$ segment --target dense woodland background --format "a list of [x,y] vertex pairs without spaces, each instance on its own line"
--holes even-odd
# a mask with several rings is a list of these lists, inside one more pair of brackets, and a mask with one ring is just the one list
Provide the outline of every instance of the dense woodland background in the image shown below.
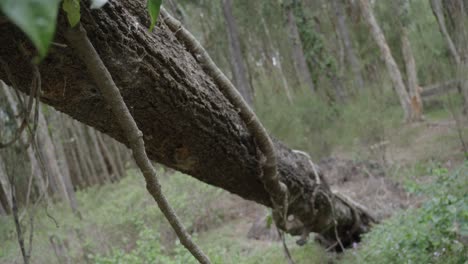
[[[296,238],[286,237],[296,263],[463,263],[467,258],[468,214],[467,194],[468,178],[468,79],[468,2],[463,0],[406,0],[392,1],[344,0],[294,0],[272,1],[224,0],[165,0],[163,5],[198,38],[220,68],[228,75],[271,134],[293,148],[308,152],[325,172],[333,189],[348,194],[385,221],[373,229],[360,244],[339,255],[329,252],[312,241],[302,248],[294,244]],[[194,261],[177,240],[173,232],[144,190],[144,184],[126,147],[105,135],[45,105],[34,104],[40,110],[31,118],[37,126],[27,127],[14,144],[0,150],[0,263],[22,263],[16,228],[21,226],[23,241],[31,251],[31,263],[190,263]],[[156,164],[162,175],[163,189],[193,236],[215,263],[285,263],[277,233],[271,226],[271,217],[265,208]],[[29,102],[28,97],[0,82],[0,141],[8,142],[22,125],[21,112]]]

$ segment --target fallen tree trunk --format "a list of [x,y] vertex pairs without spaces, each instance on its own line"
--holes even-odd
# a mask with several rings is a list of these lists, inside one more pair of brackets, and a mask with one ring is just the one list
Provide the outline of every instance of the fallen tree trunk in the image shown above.
[[425,100],[432,98],[432,97],[446,93],[459,88],[460,82],[459,80],[450,80],[444,82],[432,84],[423,87],[421,94],[421,97]]
[[[239,116],[238,112],[225,98],[208,75],[201,68],[194,55],[190,54],[163,22],[159,22],[153,33],[148,32],[149,19],[145,10],[145,0],[135,1],[111,1],[104,8],[97,10],[82,9],[82,24],[86,28],[89,37],[111,74],[135,120],[143,133],[147,152],[151,159],[192,176],[202,181],[229,191],[249,200],[271,207],[271,199],[261,181],[261,164],[256,143]],[[309,159],[305,155],[290,149],[280,142],[275,140],[280,180],[288,186],[289,194],[288,221],[279,227],[294,235],[316,232],[331,243],[348,245],[359,239],[359,235],[367,231],[373,222],[372,217],[360,207],[332,193],[323,176],[319,174]],[[86,71],[86,67],[67,45],[63,36],[67,26],[64,16],[60,15],[54,45],[46,58],[40,65],[43,86],[41,96],[42,101],[127,145],[125,138],[109,107]],[[0,27],[2,34],[0,41],[0,79],[28,94],[32,69],[30,62],[34,51],[22,33],[9,23],[2,23]]]

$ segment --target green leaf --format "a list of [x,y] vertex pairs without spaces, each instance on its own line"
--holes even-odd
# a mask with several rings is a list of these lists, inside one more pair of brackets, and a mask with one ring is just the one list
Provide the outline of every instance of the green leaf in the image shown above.
[[12,22],[22,30],[29,38],[33,43],[37,49],[41,58],[45,57],[46,54],[54,35],[56,25],[56,21],[60,0],[0,0],[0,9],[9,19]]
[[151,18],[151,24],[149,29],[151,32],[154,28],[155,24],[156,24],[162,2],[162,0],[147,0],[147,8]]
[[80,1],[78,0],[64,0],[63,5],[63,9],[67,14],[67,18],[70,25],[72,27],[76,26],[80,20]]
[[273,218],[272,215],[268,215],[266,219],[266,227],[269,228],[270,228],[273,222]]

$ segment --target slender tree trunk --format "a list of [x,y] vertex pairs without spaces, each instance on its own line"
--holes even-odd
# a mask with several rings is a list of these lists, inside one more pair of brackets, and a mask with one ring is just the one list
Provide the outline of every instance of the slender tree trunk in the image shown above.
[[1,202],[0,204],[0,216],[6,216],[8,214],[6,210],[4,208]]
[[358,1],[362,15],[364,18],[370,29],[371,34],[379,48],[382,56],[384,60],[390,77],[394,87],[399,97],[400,103],[403,109],[404,113],[404,117],[405,121],[410,121],[412,115],[411,108],[411,104],[410,100],[409,95],[405,87],[401,73],[392,55],[389,47],[387,43],[384,35],[374,16],[368,0],[358,0]]
[[222,0],[222,6],[227,32],[229,44],[230,57],[231,65],[233,76],[234,84],[238,90],[250,107],[253,107],[253,97],[252,88],[248,80],[245,62],[242,54],[240,41],[239,34],[236,22],[232,12],[232,4],[231,0]]
[[422,121],[423,107],[422,100],[420,95],[421,89],[418,83],[417,73],[415,60],[412,51],[410,42],[408,36],[408,31],[406,27],[403,27],[401,32],[402,50],[403,55],[405,63],[406,72],[407,80],[407,86],[408,86],[411,103],[411,121]]
[[125,176],[126,174],[124,164],[125,163],[123,159],[119,150],[119,145],[121,144],[111,138],[108,142],[109,142],[110,146],[112,149],[112,151],[115,161],[117,167],[119,172],[119,179]]
[[[49,200],[46,180],[48,183],[47,175],[43,175],[43,172],[40,166],[41,166],[39,158],[37,157],[38,153],[35,153],[33,146],[28,146],[27,151],[28,157],[31,163],[32,172],[35,175],[34,180],[35,183],[39,192],[44,195],[46,200]],[[7,99],[9,105],[14,113],[19,113],[17,105],[17,101],[15,100],[11,90],[12,88],[7,87],[0,79],[0,86]],[[26,144],[28,140],[26,134],[23,134],[20,139],[23,144]],[[18,120],[17,124],[20,125],[20,121]]]
[[76,130],[77,130],[75,125],[71,124],[70,124],[72,129],[73,127],[75,131],[71,132],[74,138],[73,147],[74,152],[79,162],[79,168],[81,172],[82,179],[85,181],[88,186],[92,186],[93,183],[92,178],[93,173],[87,161],[87,160],[84,148],[86,148],[86,146],[85,142],[79,135]]
[[440,31],[443,36],[452,57],[456,64],[459,65],[461,60],[457,50],[451,37],[448,31],[446,26],[445,19],[442,8],[441,0],[431,0],[431,4],[432,10],[435,16],[439,26]]
[[458,77],[461,81],[461,90],[463,98],[463,112],[468,118],[468,80],[467,76],[468,72],[468,20],[467,11],[465,8],[465,4],[463,0],[454,0],[452,5],[455,5],[455,12],[453,12],[455,21],[455,27],[454,33],[456,37],[455,41],[458,48],[459,53],[461,61],[458,71]]
[[277,68],[282,82],[282,86],[284,90],[287,97],[289,103],[293,102],[291,94],[289,85],[283,71],[281,59],[279,51],[273,47],[273,42],[269,29],[266,24],[265,20],[262,15],[261,19],[262,23],[266,36],[266,40],[268,44],[268,48],[269,52],[266,52],[266,56],[268,56],[267,60],[271,60],[270,55],[270,53],[271,51],[272,52],[275,59],[276,65],[273,62],[273,66]]
[[355,85],[358,89],[364,88],[364,83],[361,71],[361,66],[358,58],[355,52],[349,30],[346,20],[346,17],[343,0],[333,0],[332,3],[335,10],[336,15],[337,19],[337,26],[340,37],[341,37],[344,48],[344,52],[346,55],[346,59],[348,64],[351,68],[351,72],[352,72]]
[[458,76],[462,78],[463,78],[461,82],[461,90],[463,97],[463,112],[465,116],[468,116],[468,81],[466,75],[467,77],[468,69],[468,58],[464,59],[463,59],[461,64],[458,70]]
[[86,129],[84,125],[73,120],[73,125],[77,134],[79,140],[78,143],[83,153],[81,154],[85,160],[86,163],[90,174],[86,175],[84,175],[86,182],[87,182],[91,185],[99,184],[98,174],[97,169],[95,163],[92,158],[93,157],[91,147],[90,149],[90,144],[95,144],[95,142],[89,142],[88,138],[85,132],[85,128]]
[[295,70],[299,77],[300,82],[304,87],[308,87],[315,94],[315,88],[310,71],[309,70],[304,52],[302,43],[296,21],[292,5],[285,8],[287,24],[288,24],[289,34],[288,36],[292,45],[292,54],[294,62]]
[[99,167],[101,168],[102,172],[102,176],[100,180],[100,183],[109,182],[111,182],[111,177],[105,161],[104,158],[103,154],[99,146],[99,142],[97,136],[98,132],[90,128],[88,130],[91,140],[94,144],[95,149],[94,150],[97,157],[97,159],[99,163]]
[[69,170],[70,177],[74,186],[78,188],[83,188],[90,185],[84,178],[84,174],[86,174],[86,170],[83,166],[83,162],[79,156],[77,147],[78,137],[76,133],[74,133],[73,125],[71,121],[66,119],[65,116],[60,114],[60,123],[63,124],[64,129],[62,137],[63,143],[63,148],[68,166]]
[[48,125],[42,113],[39,112],[37,135],[37,142],[40,142],[39,151],[41,151],[44,161],[46,170],[57,186],[58,191],[65,202],[69,204],[73,212],[77,213],[77,205],[75,195],[70,178],[69,169],[65,159],[62,143],[60,140],[54,144],[51,136],[48,130]]
[[83,175],[86,174],[86,164],[83,164],[83,160],[78,159],[77,151],[78,151],[74,145],[70,142],[67,147],[66,145],[65,148],[65,153],[67,157],[70,157],[66,160],[72,169],[71,178],[72,178],[73,186],[77,188],[77,189],[81,189],[84,188],[89,185],[86,183],[85,178]]
[[43,175],[43,171],[41,168],[40,159],[37,157],[35,157],[39,154],[34,152],[33,148],[30,147],[27,149],[29,159],[32,164],[31,166],[34,174],[35,176],[35,183],[40,193],[41,193],[45,196],[45,200],[47,201],[49,200],[48,185],[47,187],[48,183],[47,175]]
[[[468,115],[468,78],[465,77],[468,70],[468,51],[466,45],[468,44],[467,29],[467,20],[465,5],[461,0],[444,1],[438,0],[431,0],[431,7],[439,26],[440,31],[444,38],[451,55],[457,67],[457,76],[460,80],[460,87],[459,91],[463,97],[463,112]],[[454,21],[450,31],[447,28],[444,12],[445,9],[450,16],[452,21]]]
[[114,158],[111,154],[106,143],[105,142],[101,133],[97,133],[97,135],[98,143],[102,151],[103,156],[106,162],[110,168],[111,173],[111,179],[115,181],[116,180],[118,179],[119,171],[115,162]]
[[[146,5],[144,0],[125,1],[116,0],[108,2],[105,8],[90,12],[86,6],[82,6],[82,24],[87,29],[89,37],[113,78],[143,135],[148,156],[155,161],[185,173],[209,184],[225,189],[242,197],[272,207],[272,198],[263,184],[258,145],[235,109],[224,96],[204,69],[182,40],[177,40],[174,32],[161,19],[153,32],[148,32]],[[336,241],[337,235],[346,247],[357,240],[359,235],[368,231],[373,222],[371,216],[361,207],[357,206],[330,190],[325,178],[304,154],[291,150],[279,141],[274,140],[278,166],[278,178],[287,186],[291,196],[287,212],[289,220],[281,228],[291,234],[302,234],[310,232],[318,232],[329,241]],[[129,144],[114,116],[86,71],[86,67],[72,50],[55,47],[40,66],[44,89],[40,99],[77,120],[89,125],[125,144]],[[20,43],[27,42],[23,33],[9,23],[0,24],[2,35],[0,39],[0,55],[10,66],[10,71],[17,81],[16,89],[30,94],[31,58],[24,54],[35,54],[32,50],[25,52],[18,49]],[[64,43],[64,32],[68,30],[68,23],[61,14],[54,42]],[[121,39],[128,39],[133,45],[121,45]],[[63,93],[65,75],[67,80],[67,93]],[[8,79],[4,72],[0,70],[0,79]],[[142,50],[146,56],[139,56]],[[137,25],[134,21],[143,21]]]
[[5,210],[6,214],[12,214],[11,188],[9,183],[8,176],[5,169],[2,158],[0,156],[0,203],[3,209]]
[[[64,132],[58,132],[54,135],[49,134],[48,125],[44,116],[39,112],[39,126],[42,126],[42,140],[38,137],[39,142],[43,143],[43,148],[48,154],[50,167],[53,171],[59,185],[62,196],[69,205],[73,212],[79,216],[78,207],[75,192],[72,185],[70,174],[70,170],[67,162],[65,158],[64,147],[62,142],[63,137],[59,134]],[[55,119],[59,118],[59,113],[55,113]],[[39,127],[38,130],[39,133]]]

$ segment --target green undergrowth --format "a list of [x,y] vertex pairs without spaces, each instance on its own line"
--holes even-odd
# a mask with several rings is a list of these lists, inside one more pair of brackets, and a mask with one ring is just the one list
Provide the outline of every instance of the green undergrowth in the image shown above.
[[[170,228],[155,203],[146,191],[143,179],[136,171],[130,171],[128,176],[124,178],[119,182],[91,188],[77,192],[77,198],[82,219],[77,219],[64,203],[50,204],[47,209],[41,205],[36,210],[34,221],[33,257],[35,263],[56,263],[58,258],[54,253],[51,240],[64,247],[64,251],[72,263],[106,259],[106,256],[117,256],[123,252],[138,255],[151,246],[156,250],[149,250],[148,254],[158,255],[163,246],[159,244],[158,234]],[[207,185],[179,173],[162,177],[163,187],[165,193],[186,226],[190,228],[197,218],[204,217],[209,224],[215,225],[223,222],[223,212],[209,214],[205,212],[225,193],[220,189]],[[0,225],[0,263],[10,263],[15,259],[19,259],[19,251],[12,217],[1,217]],[[23,228],[29,231],[28,217],[23,217],[22,223]],[[150,256],[144,255],[142,260]]]
[[432,170],[436,179],[433,183],[423,186],[415,184],[408,186],[409,190],[415,194],[424,196],[427,200],[418,208],[401,212],[373,228],[371,232],[366,235],[358,249],[348,251],[341,263],[436,263],[465,264],[468,259],[468,250],[467,246],[468,234],[468,163],[465,163],[462,167],[454,172],[450,173],[445,169],[441,168]]
[[[139,174],[131,170],[128,176],[119,182],[100,187],[91,188],[77,193],[80,209],[83,219],[79,220],[63,204],[49,205],[48,212],[57,222],[58,226],[46,213],[44,208],[39,208],[36,213],[32,256],[35,263],[56,263],[62,257],[62,264],[67,259],[73,263],[196,263],[192,256],[183,248],[175,237],[168,235],[169,226],[144,188],[144,182]],[[373,228],[358,247],[347,251],[344,256],[336,256],[325,253],[324,249],[312,242],[304,247],[295,246],[295,238],[287,236],[287,242],[296,263],[309,263],[316,264],[337,261],[344,263],[463,263],[467,256],[466,241],[468,234],[468,205],[467,201],[468,187],[468,162],[455,172],[450,173],[440,167],[434,167],[430,171],[437,180],[428,185],[406,183],[407,189],[415,195],[420,195],[428,199],[418,208],[401,212]],[[286,263],[280,242],[250,240],[246,238],[245,227],[251,224],[242,217],[234,219],[225,218],[226,211],[212,205],[228,197],[226,193],[181,174],[161,177],[165,192],[189,230],[200,217],[210,226],[207,230],[194,233],[194,239],[215,263]],[[21,260],[11,217],[0,218],[0,263],[13,263]],[[62,255],[55,253],[51,241],[62,247]],[[23,228],[28,228],[27,217],[23,217]]]
[[356,145],[369,145],[380,142],[387,137],[386,132],[390,129],[401,125],[403,118],[402,112],[393,91],[385,87],[374,87],[360,91],[355,97],[350,97],[346,103],[330,103],[322,97],[314,95],[309,92],[300,91],[296,93],[293,99],[293,103],[289,103],[282,95],[272,94],[258,94],[256,98],[256,111],[264,124],[273,135],[294,148],[305,150],[313,154],[314,158],[319,158],[327,156],[337,147],[349,149],[353,149]]
[[[91,188],[77,192],[77,198],[82,219],[77,219],[64,203],[50,204],[47,209],[39,205],[34,218],[34,231],[32,257],[33,263],[154,263],[196,263],[195,259],[186,251],[173,234],[169,225],[146,190],[142,177],[135,171],[130,171],[128,176],[119,182]],[[231,218],[229,209],[219,205],[228,203],[232,196],[218,188],[207,185],[180,173],[161,177],[164,192],[187,228],[194,230],[195,225],[206,226],[205,230],[192,232],[194,239],[215,263],[284,263],[285,260],[280,242],[265,242],[246,239],[246,232],[251,223],[243,217]],[[12,217],[0,217],[0,263],[22,262]],[[288,237],[288,243],[297,263],[322,263],[326,257],[321,248],[313,244],[303,248],[296,246],[292,237]],[[29,231],[29,224],[27,214],[22,219],[23,230]],[[54,243],[59,251],[54,252]],[[28,232],[25,238],[28,245]],[[244,227],[239,231],[239,224]]]

